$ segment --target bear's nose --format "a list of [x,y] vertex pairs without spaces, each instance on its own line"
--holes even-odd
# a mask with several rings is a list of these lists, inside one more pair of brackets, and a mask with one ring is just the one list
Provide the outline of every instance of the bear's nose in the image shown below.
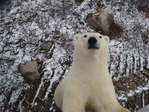
[[97,40],[95,37],[91,37],[88,39],[88,43],[91,45],[92,45],[96,44]]

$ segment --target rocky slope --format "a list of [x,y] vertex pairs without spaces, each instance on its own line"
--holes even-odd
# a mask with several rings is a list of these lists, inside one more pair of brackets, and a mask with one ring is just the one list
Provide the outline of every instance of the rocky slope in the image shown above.
[[[116,90],[118,99],[122,105],[129,108],[133,112],[145,105],[149,104],[149,32],[149,11],[148,0],[145,0],[143,4],[138,0],[130,1],[132,0],[84,0],[80,5],[76,5],[73,0],[23,0],[9,0],[6,2],[1,2],[0,9],[0,112],[9,112],[13,111],[24,112],[28,111],[35,112],[56,112],[60,111],[55,106],[53,99],[53,93],[58,83],[65,75],[71,66],[73,49],[72,38],[75,33],[80,32],[95,31],[86,24],[85,20],[88,14],[93,12],[98,8],[111,8],[114,12],[114,18],[116,23],[122,26],[123,31],[120,35],[111,37],[109,48],[110,48],[109,68]],[[25,79],[22,76],[19,72],[18,67],[20,63],[24,62],[34,60],[39,64],[38,71],[41,76],[39,80],[29,82]]]

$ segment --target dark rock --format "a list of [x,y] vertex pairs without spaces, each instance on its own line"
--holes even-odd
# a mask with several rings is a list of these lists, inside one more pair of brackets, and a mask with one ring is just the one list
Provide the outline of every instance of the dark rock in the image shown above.
[[114,21],[114,15],[113,11],[109,10],[111,11],[104,10],[100,10],[94,13],[91,13],[87,16],[86,21],[86,22],[96,30],[102,30],[105,32],[103,33],[109,34],[110,23],[111,25]]
[[144,1],[140,0],[137,0],[136,3],[136,5],[139,11],[143,11],[144,12],[146,17],[149,18],[149,0],[142,0]]
[[[2,10],[7,10],[7,11],[10,11],[10,4],[11,4],[11,0],[0,0],[0,11],[2,11]],[[0,15],[1,16],[1,14]],[[0,13],[1,13],[1,12]]]
[[136,4],[138,9],[138,10],[146,12],[147,11],[149,11],[149,0],[142,0],[144,1],[140,0],[137,0]]
[[85,0],[75,0],[76,4],[79,5]]
[[38,71],[38,65],[36,61],[28,61],[30,62],[26,62],[25,64],[20,64],[19,66],[19,70],[23,77],[27,79],[32,81],[36,80],[40,78],[40,75]]
[[144,71],[143,75],[147,77],[149,80],[149,69],[145,68],[144,67]]
[[0,0],[0,6],[5,4],[10,0]]
[[121,25],[115,24],[114,19],[114,12],[110,9],[102,9],[97,11],[94,13],[92,13],[88,14],[88,15],[86,19],[86,21],[88,24],[90,26],[96,31],[102,32],[103,34],[110,35],[114,35],[114,34],[116,35],[120,33],[121,31],[122,33],[122,28],[119,26]]
[[147,13],[145,14],[146,18],[149,18],[149,10],[145,12]]
[[148,34],[149,36],[149,31],[145,31],[147,32],[143,32],[141,36],[142,36],[142,39],[145,44],[147,44],[149,42],[149,38]]
[[48,41],[46,42],[45,42],[40,46],[41,48],[41,50],[49,51],[52,47],[53,43],[54,42]]

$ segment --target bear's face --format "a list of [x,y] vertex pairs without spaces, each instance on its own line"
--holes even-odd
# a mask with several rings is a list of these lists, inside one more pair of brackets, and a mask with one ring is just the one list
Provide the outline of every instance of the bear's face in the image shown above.
[[91,53],[91,52],[94,53],[99,53],[99,52],[104,50],[104,52],[109,52],[107,51],[108,49],[109,37],[107,36],[102,35],[99,33],[81,33],[83,34],[78,34],[74,36],[74,43],[75,49],[81,52],[82,53],[88,53],[86,52]]

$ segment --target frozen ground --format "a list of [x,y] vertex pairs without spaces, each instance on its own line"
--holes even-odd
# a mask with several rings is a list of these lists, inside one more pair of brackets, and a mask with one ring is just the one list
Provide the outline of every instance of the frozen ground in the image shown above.
[[[102,1],[94,0],[86,0],[78,7],[73,1],[69,0],[12,0],[0,7],[0,112],[18,111],[20,112],[31,111],[58,112],[53,103],[53,93],[58,82],[68,70],[71,64],[72,60],[73,47],[72,44],[72,36],[78,32],[83,32],[92,31],[85,22],[85,18],[89,12],[94,12],[99,7],[110,8],[114,10],[115,14],[115,21],[123,27],[124,31],[120,36],[115,37],[110,42],[109,49],[110,47],[109,69],[115,85],[118,98],[122,105],[127,107],[134,111],[139,108],[144,107],[144,105],[149,104],[148,100],[149,98],[149,35],[149,18],[145,15],[149,14],[142,11],[138,11],[137,6],[137,0],[132,1],[130,0],[100,0]],[[30,84],[26,82],[18,71],[18,64],[31,60],[37,60],[43,63],[41,70],[42,78],[38,81]],[[39,48],[45,41],[52,41],[53,43],[51,50],[45,52]]]

